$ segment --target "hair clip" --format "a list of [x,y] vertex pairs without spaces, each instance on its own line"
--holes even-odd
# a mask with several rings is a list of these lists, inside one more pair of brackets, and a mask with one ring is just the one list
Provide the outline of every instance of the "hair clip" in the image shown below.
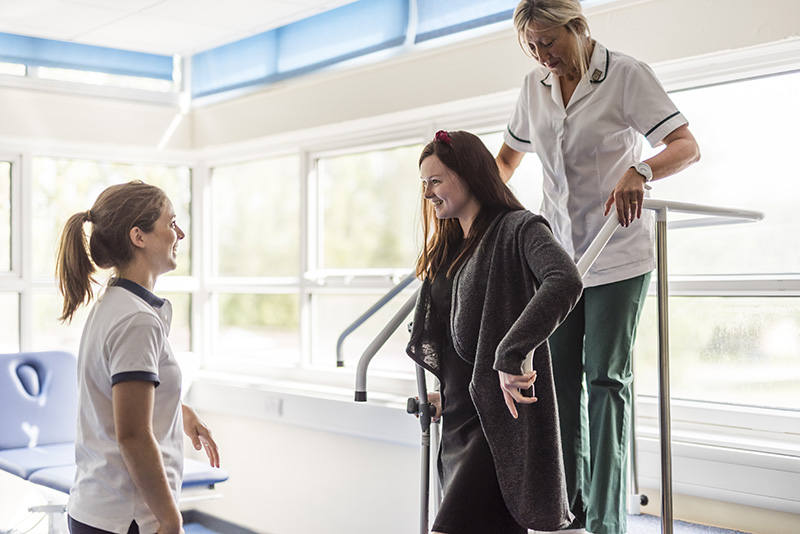
[[434,139],[437,141],[443,142],[444,143],[451,147],[453,146],[452,141],[447,132],[443,130],[440,130],[435,134]]

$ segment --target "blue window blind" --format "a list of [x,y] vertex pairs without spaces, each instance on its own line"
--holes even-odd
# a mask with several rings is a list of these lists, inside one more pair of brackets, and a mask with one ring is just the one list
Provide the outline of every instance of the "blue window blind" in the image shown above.
[[408,23],[408,0],[360,0],[291,24],[193,56],[192,95],[198,97],[256,84],[272,82],[376,51],[401,45],[404,41]]
[[277,73],[277,32],[271,31],[194,55],[192,59],[192,94],[196,97],[239,88],[273,79]]
[[49,67],[98,72],[110,74],[169,80],[173,80],[173,60],[171,56],[166,56],[121,50],[10,34],[0,33],[0,62],[16,63],[31,66]]
[[511,19],[519,0],[417,0],[418,21],[415,42],[420,42],[497,22]]

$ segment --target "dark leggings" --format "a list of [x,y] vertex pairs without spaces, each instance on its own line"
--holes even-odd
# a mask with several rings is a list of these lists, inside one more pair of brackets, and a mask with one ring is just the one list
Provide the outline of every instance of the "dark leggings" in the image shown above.
[[[114,533],[87,525],[77,521],[68,515],[68,525],[70,534],[114,534]],[[128,534],[140,534],[138,526],[136,522],[132,521],[127,533]]]

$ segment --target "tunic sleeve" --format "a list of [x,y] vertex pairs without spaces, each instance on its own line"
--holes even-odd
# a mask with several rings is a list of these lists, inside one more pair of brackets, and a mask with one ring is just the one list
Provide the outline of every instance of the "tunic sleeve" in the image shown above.
[[651,146],[655,147],[668,135],[673,131],[684,124],[688,124],[688,120],[682,115],[668,95],[650,67],[644,63],[636,61],[630,68],[624,84],[623,107],[626,120],[631,126],[645,137]]
[[501,371],[511,374],[520,374],[522,361],[529,352],[543,344],[556,328],[567,316],[579,299],[583,288],[581,279],[575,263],[561,246],[556,241],[549,227],[541,218],[529,218],[518,230],[518,243],[521,249],[521,256],[533,275],[536,287],[533,296],[498,346],[495,356],[495,370]]
[[506,131],[504,133],[504,142],[511,148],[520,152],[535,152],[535,148],[530,125],[531,117],[530,102],[530,91],[531,75],[529,74],[524,80],[518,98],[516,105]]
[[124,381],[137,380],[154,382],[157,387],[160,382],[158,371],[159,367],[159,356],[162,352],[164,341],[164,336],[161,328],[156,318],[148,314],[142,313],[136,313],[122,321],[111,331],[106,342],[106,348],[112,385]]

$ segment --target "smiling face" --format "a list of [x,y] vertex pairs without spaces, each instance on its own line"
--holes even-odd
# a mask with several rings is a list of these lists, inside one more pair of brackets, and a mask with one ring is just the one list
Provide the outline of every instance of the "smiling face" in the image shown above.
[[527,41],[534,58],[556,76],[562,76],[568,79],[573,79],[579,76],[579,70],[577,58],[578,50],[575,34],[565,26],[548,27],[532,21],[527,28],[526,35]]
[[470,226],[480,210],[480,203],[459,176],[445,165],[441,161],[435,154],[424,159],[420,166],[420,170],[423,187],[423,197],[432,204],[437,219],[458,219],[461,225],[465,236],[468,235]]
[[179,241],[186,236],[177,224],[176,217],[172,203],[166,200],[160,216],[155,223],[151,232],[144,234],[148,255],[157,274],[162,274],[174,270],[177,266],[177,251]]

